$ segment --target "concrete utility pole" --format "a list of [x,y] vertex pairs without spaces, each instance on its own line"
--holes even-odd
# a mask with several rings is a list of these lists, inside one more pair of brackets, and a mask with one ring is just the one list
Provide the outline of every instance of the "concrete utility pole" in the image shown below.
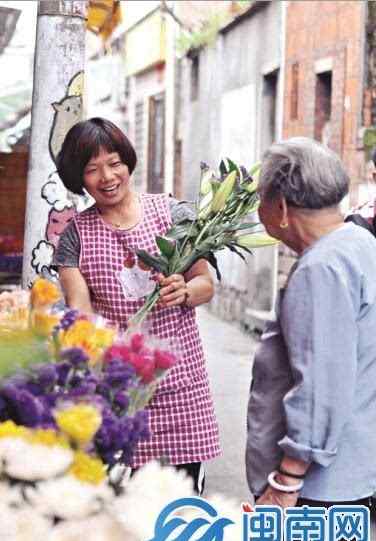
[[85,24],[88,5],[87,1],[41,0],[39,3],[35,54],[30,153],[28,173],[23,270],[23,286],[28,288],[38,274],[55,276],[50,267],[59,235],[73,214],[74,208],[56,172],[56,158],[65,135],[72,125],[82,119],[83,76],[85,55]]

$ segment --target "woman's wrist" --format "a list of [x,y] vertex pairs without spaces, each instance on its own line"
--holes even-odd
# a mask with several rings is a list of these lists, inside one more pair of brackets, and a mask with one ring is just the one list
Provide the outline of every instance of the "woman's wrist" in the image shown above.
[[268,483],[270,487],[280,492],[286,493],[290,493],[299,492],[302,488],[304,484],[304,480],[290,479],[286,477],[288,476],[283,476],[276,470],[269,474],[268,479]]
[[297,479],[280,473],[281,472],[277,472],[275,476],[276,481],[284,485],[289,486],[293,486],[299,484],[302,480]]
[[186,283],[185,296],[184,302],[183,303],[186,307],[191,308],[193,308],[192,301],[191,291],[188,283]]

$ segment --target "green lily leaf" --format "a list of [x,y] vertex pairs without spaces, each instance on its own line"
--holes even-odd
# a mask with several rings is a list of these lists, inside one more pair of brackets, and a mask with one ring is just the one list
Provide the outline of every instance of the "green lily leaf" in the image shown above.
[[185,238],[186,236],[191,237],[196,237],[198,234],[198,228],[195,226],[192,227],[192,221],[185,221],[175,225],[169,230],[167,231],[166,236],[171,239],[179,240]]
[[222,179],[232,172],[235,171],[239,174],[239,169],[235,162],[228,158],[225,158],[221,160],[219,168],[221,176]]
[[250,193],[252,193],[256,191],[258,187],[258,183],[261,169],[261,162],[257,162],[257,163],[253,165],[249,172],[249,175],[251,178],[250,182],[244,182],[242,185],[243,188]]
[[155,240],[158,247],[162,254],[168,259],[172,257],[175,252],[176,246],[176,242],[173,240],[168,239],[167,237],[157,236]]
[[228,245],[229,250],[234,253],[238,255],[244,262],[248,262],[247,261],[243,254],[236,249],[234,245]]
[[168,271],[168,267],[166,263],[163,261],[161,257],[155,256],[150,255],[149,253],[144,250],[138,250],[137,252],[137,256],[148,266],[166,275]]
[[205,258],[208,262],[215,270],[218,281],[221,281],[221,274],[219,270],[217,258],[213,252],[209,252],[206,256]]

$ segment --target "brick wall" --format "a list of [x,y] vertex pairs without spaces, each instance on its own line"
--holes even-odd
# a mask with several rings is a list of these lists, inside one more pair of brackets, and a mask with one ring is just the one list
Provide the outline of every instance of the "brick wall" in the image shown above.
[[0,153],[0,235],[15,235],[18,239],[23,240],[24,231],[26,198],[26,182],[27,174],[28,154],[23,152],[15,152],[11,153]]
[[[315,134],[315,92],[318,72],[332,71],[332,85],[331,118],[329,130],[329,146],[341,156],[352,180],[351,201],[355,204],[357,196],[357,185],[365,178],[365,166],[363,150],[359,138],[359,131],[362,125],[362,105],[364,73],[364,51],[366,2],[350,1],[336,2],[330,1],[301,1],[289,2],[286,20],[286,57],[284,119],[284,136],[305,135],[313,138]],[[295,119],[291,113],[296,89],[293,84],[293,67],[297,63],[299,67],[298,80],[298,113]]]
[[[351,178],[350,205],[357,204],[359,182],[363,182],[366,176],[364,151],[360,136],[363,119],[363,95],[366,10],[366,2],[350,1],[334,2],[330,1],[296,1],[288,3],[286,19],[286,42],[285,87],[283,133],[284,137],[300,136],[319,137],[340,155]],[[320,74],[331,72],[331,115],[329,124],[324,128],[325,119],[322,110],[327,106],[325,93],[321,87]],[[282,247],[279,256],[279,284],[282,285],[295,259],[294,253]]]

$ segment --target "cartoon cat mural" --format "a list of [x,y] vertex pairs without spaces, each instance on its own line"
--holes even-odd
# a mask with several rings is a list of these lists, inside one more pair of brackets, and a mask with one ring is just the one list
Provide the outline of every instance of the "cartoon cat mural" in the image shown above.
[[49,149],[51,157],[56,165],[56,163],[58,154],[61,148],[65,136],[70,129],[75,124],[81,120],[82,112],[82,100],[81,96],[66,96],[59,102],[54,102],[52,105],[55,111],[49,144]]
[[[50,278],[56,278],[57,272],[51,267],[54,254],[60,235],[76,212],[75,203],[70,196],[58,175],[57,171],[52,171],[41,189],[41,198],[49,205],[47,222],[45,232],[45,238],[39,241],[32,251],[32,258],[31,265],[35,272]],[[49,150],[51,158],[55,164],[65,136],[72,126],[82,119],[82,97],[84,80],[82,71],[76,73],[67,86],[65,96],[59,101],[51,104],[54,110],[54,114],[49,139]],[[88,204],[85,199],[85,207]]]

